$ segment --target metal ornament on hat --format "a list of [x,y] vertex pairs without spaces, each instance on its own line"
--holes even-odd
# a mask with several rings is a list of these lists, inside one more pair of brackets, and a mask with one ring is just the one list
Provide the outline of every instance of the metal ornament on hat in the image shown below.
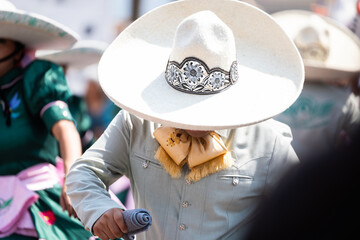
[[168,84],[175,89],[182,92],[201,95],[214,94],[227,89],[236,83],[239,77],[238,70],[238,64],[236,60],[236,50],[234,37],[231,29],[213,13],[209,11],[201,11],[191,16],[180,23],[176,31],[173,48],[165,70],[165,78]]
[[222,91],[226,89],[235,83],[238,79],[238,66],[237,61],[234,61],[228,71],[220,68],[214,68],[210,69],[203,61],[197,58],[193,57],[189,57],[185,59],[180,63],[175,62],[177,61],[169,61],[166,70],[165,77],[169,85],[178,90],[184,92],[198,94],[213,94]]

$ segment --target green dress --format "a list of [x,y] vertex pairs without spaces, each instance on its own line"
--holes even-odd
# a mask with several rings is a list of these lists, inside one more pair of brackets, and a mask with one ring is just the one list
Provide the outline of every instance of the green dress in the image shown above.
[[[31,166],[41,163],[50,163],[55,165],[55,160],[58,155],[58,148],[57,141],[51,133],[52,126],[58,121],[64,119],[74,121],[66,104],[64,104],[71,96],[61,67],[49,62],[36,60],[29,65],[24,69],[17,68],[13,69],[0,79],[2,113],[0,113],[0,175],[14,175]],[[86,231],[79,221],[72,217],[68,217],[68,212],[63,212],[59,203],[59,199],[61,191],[61,185],[56,185],[52,188],[38,191],[35,192],[39,195],[38,201],[33,204],[29,210],[40,239],[54,240],[59,239],[89,239],[91,236],[90,232]],[[2,239],[35,239],[14,234]]]

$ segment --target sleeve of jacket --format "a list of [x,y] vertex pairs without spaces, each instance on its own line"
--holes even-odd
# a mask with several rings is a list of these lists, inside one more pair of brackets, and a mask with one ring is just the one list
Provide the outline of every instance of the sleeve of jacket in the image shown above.
[[345,105],[342,110],[345,116],[343,117],[342,130],[345,130],[349,136],[353,137],[354,133],[356,133],[360,126],[360,108],[359,103],[360,101],[359,96],[353,95],[355,94],[350,94],[347,100]]
[[24,85],[26,101],[30,113],[35,117],[40,116],[49,132],[55,123],[60,120],[67,120],[74,121],[74,120],[68,108],[67,102],[71,95],[69,88],[66,81],[64,73],[61,67],[51,62],[40,60],[35,60],[25,69],[24,78]]
[[270,189],[275,186],[285,173],[292,167],[298,164],[299,160],[297,155],[294,150],[291,144],[292,140],[292,136],[290,128],[286,125],[276,121],[274,121],[274,131],[276,131],[276,136],[272,155],[271,160],[269,164],[267,180],[266,186]]
[[82,157],[75,161],[66,178],[67,193],[70,198],[74,208],[77,214],[87,230],[92,230],[92,226],[101,215],[112,208],[123,208],[111,199],[108,191],[108,187],[119,178],[123,175],[128,175],[129,167],[130,132],[129,115],[122,110],[113,120],[100,138],[96,141],[94,145],[85,152]]

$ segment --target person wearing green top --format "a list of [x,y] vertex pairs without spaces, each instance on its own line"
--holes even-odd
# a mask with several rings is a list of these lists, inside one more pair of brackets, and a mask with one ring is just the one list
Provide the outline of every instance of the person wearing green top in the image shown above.
[[74,118],[76,127],[81,137],[82,148],[82,152],[84,152],[95,142],[96,138],[93,128],[92,119],[89,113],[88,107],[84,97],[87,87],[87,81],[85,71],[91,67],[96,67],[97,63],[99,62],[103,52],[107,46],[107,43],[93,40],[80,40],[71,48],[63,50],[40,50],[36,52],[36,57],[39,59],[50,61],[55,63],[62,67],[63,70],[72,95],[68,101],[68,104],[70,111]]
[[[72,46],[76,41],[76,34],[65,27],[47,18],[17,10],[12,4],[4,0],[0,0],[0,99],[1,103],[0,126],[0,224],[0,239],[88,239],[93,236],[86,231],[78,220],[66,193],[66,187],[60,186],[56,173],[56,158],[60,154],[64,162],[64,170],[63,175],[67,173],[73,161],[81,155],[81,141],[68,107],[67,102],[71,95],[61,67],[49,61],[35,60],[25,65],[23,61],[31,49],[49,49],[53,48],[64,49]],[[24,200],[27,193],[32,196]],[[50,185],[55,176],[56,182]]]
[[[96,134],[101,127],[106,127],[111,120],[115,117],[120,108],[115,105],[104,95],[105,105],[100,99],[93,97],[100,102],[91,105],[99,105],[102,109],[97,121],[94,113],[90,113],[87,105],[92,95],[99,95],[93,94],[95,87],[93,85],[98,86],[97,71],[98,63],[108,44],[104,42],[92,40],[80,40],[72,48],[59,51],[50,50],[52,51],[41,50],[36,52],[36,58],[50,61],[59,65],[63,68],[70,90],[73,94],[68,101],[69,109],[75,120],[76,126],[81,138],[83,153],[97,140]],[[124,176],[109,187],[124,205],[128,209],[134,208],[132,193],[130,187],[129,179]],[[100,121],[100,119],[109,119],[106,121]],[[103,90],[99,87],[101,92]]]

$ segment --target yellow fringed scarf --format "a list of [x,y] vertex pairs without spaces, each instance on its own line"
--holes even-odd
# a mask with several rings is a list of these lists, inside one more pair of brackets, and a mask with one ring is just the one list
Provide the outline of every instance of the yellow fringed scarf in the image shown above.
[[187,179],[195,182],[211,174],[231,166],[232,160],[222,140],[215,132],[210,132],[207,136],[197,138],[189,135],[183,130],[167,127],[160,127],[154,131],[154,135],[160,145],[154,157],[158,159],[164,168],[173,178],[177,178],[181,176],[181,169],[186,162],[191,171],[187,176]]

